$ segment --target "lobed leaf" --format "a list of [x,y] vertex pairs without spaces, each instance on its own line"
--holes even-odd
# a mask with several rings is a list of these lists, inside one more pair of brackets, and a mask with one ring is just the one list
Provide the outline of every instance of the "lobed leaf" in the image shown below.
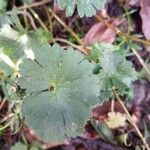
[[58,3],[59,1],[61,7],[64,9],[66,9],[66,14],[67,16],[71,16],[74,12],[75,7],[77,4],[77,10],[80,17],[83,17],[84,15],[90,17],[91,17],[91,16],[96,14],[96,10],[101,10],[104,6],[106,2],[106,0],[58,0]]
[[20,72],[21,76],[18,81],[18,82],[22,89],[26,89],[27,96],[23,105],[23,113],[26,119],[28,126],[33,128],[41,135],[48,140],[52,140],[56,141],[58,140],[62,140],[67,137],[75,135],[81,131],[83,125],[85,120],[90,116],[90,111],[92,106],[98,103],[99,88],[98,84],[98,80],[97,76],[92,74],[93,65],[84,59],[84,56],[80,53],[71,49],[64,51],[60,46],[56,44],[51,47],[49,45],[43,44],[41,47],[35,50],[35,60],[28,59],[24,59],[23,63],[20,67]]
[[96,44],[96,47],[94,47],[89,57],[90,58],[98,63],[100,67],[99,66],[99,71],[95,71],[99,74],[96,74],[99,76],[100,82],[99,82],[101,89],[100,99],[105,98],[105,99],[111,96],[112,88],[114,87],[119,90],[120,94],[124,94],[131,86],[131,84],[136,78],[136,74],[131,62],[127,61],[125,55],[120,52],[119,48],[114,46],[110,44],[106,44],[102,43],[100,44]]

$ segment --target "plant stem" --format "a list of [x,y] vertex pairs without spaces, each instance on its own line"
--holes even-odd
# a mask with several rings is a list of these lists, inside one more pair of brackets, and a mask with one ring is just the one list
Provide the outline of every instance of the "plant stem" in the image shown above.
[[28,8],[34,17],[35,17],[42,27],[44,29],[47,31],[49,31],[43,22],[38,15],[32,8]]
[[147,150],[150,150],[150,148],[147,142],[139,129],[136,124],[133,120],[131,116],[126,107],[119,96],[116,92],[117,91],[113,90],[113,93],[116,98],[117,98],[118,102],[119,102],[126,113],[126,115],[127,115],[130,122],[135,129],[140,138]]
[[83,45],[82,41],[80,39],[74,31],[68,26],[66,24],[63,20],[61,20],[57,14],[50,8],[48,9],[49,11],[54,17],[66,30],[71,33],[74,38],[75,38],[78,43],[78,44]]
[[21,10],[29,8],[37,7],[48,3],[52,1],[53,0],[44,0],[42,1],[36,2],[29,5],[25,5],[25,6],[18,7],[18,10]]
[[2,101],[1,99],[0,110],[1,110],[4,105],[6,101],[6,99],[5,97]]
[[[130,39],[134,41],[138,42],[145,45],[149,45],[150,47],[150,41],[140,39],[134,36],[130,35],[127,34],[122,32],[117,28],[115,28],[107,22],[101,17],[96,15],[96,18],[100,21],[104,23],[108,28],[112,29],[115,33],[119,35],[128,38],[126,39]],[[138,53],[135,49],[131,49],[133,52],[137,57],[144,68],[149,75],[150,75],[150,71],[147,66],[144,62],[140,55]]]
[[50,14],[47,7],[45,6],[44,6],[47,16],[47,17],[49,24],[49,29],[52,35],[53,35],[53,25],[52,18],[53,20],[53,15],[50,15]]
[[[27,11],[27,9],[24,9],[23,12],[24,12],[23,15],[24,20],[26,29],[28,29],[28,21],[27,17],[24,13],[28,12]],[[25,3],[25,5],[26,5],[26,4]]]
[[139,43],[150,46],[150,41],[148,40],[144,40],[140,39],[135,36],[126,34],[127,33],[122,32],[117,28],[115,28],[106,21],[101,17],[97,15],[96,16],[97,20],[99,20],[99,21],[104,23],[108,28],[112,29],[115,33],[119,35],[128,38],[126,39],[130,39]]
[[[37,29],[36,25],[35,24],[34,20],[32,16],[29,12],[23,11],[17,11],[17,15],[18,14],[26,15],[29,19],[33,28],[33,29]],[[6,12],[7,15],[9,15],[13,12],[7,11],[9,12]]]
[[127,35],[131,34],[130,33],[131,23],[131,18],[127,9],[125,8],[124,8],[127,19],[128,25]]
[[142,65],[146,72],[150,75],[150,71],[148,67],[143,60],[138,52],[133,48],[132,49],[133,53],[134,53]]
[[87,54],[87,51],[83,48],[80,46],[74,44],[64,39],[60,38],[53,38],[53,41],[56,42],[58,41],[61,42],[65,43],[81,51],[82,53]]

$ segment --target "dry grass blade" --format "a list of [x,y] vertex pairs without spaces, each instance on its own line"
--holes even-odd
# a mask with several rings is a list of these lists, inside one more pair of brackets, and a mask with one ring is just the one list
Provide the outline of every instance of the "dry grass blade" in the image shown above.
[[150,150],[150,148],[147,142],[142,134],[136,124],[133,120],[131,116],[126,107],[119,96],[116,92],[117,91],[113,90],[113,93],[116,98],[119,102],[126,113],[129,120],[132,125],[135,129],[140,138],[144,145],[147,150]]

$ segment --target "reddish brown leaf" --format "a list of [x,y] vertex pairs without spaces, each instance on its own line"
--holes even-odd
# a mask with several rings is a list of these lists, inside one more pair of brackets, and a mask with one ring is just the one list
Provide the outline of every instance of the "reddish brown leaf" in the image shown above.
[[[92,110],[92,114],[95,119],[103,120],[107,119],[108,115],[107,117],[108,112],[112,111],[111,110],[111,102],[110,101],[106,101],[102,106],[98,106],[93,108]],[[115,112],[119,112],[123,114],[125,114],[125,112],[119,102],[115,102],[114,105],[114,110]]]
[[141,8],[140,15],[142,19],[142,26],[143,34],[145,35],[146,39],[150,39],[150,0],[141,0],[140,4]]
[[[101,23],[98,23],[92,26],[91,28],[85,36],[83,40],[84,45],[87,46],[88,46],[96,42],[102,42],[111,43],[115,40],[116,34],[113,30],[107,27],[104,23],[100,22]],[[114,27],[115,27],[120,24],[120,21],[117,19],[111,19],[107,21],[108,23]]]

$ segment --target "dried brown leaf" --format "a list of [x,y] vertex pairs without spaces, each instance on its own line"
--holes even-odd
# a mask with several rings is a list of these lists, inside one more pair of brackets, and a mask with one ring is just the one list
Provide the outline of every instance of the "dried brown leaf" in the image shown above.
[[[104,120],[108,118],[108,114],[111,110],[111,101],[107,101],[101,106],[97,106],[92,109],[92,116],[96,119],[100,120]],[[114,106],[114,110],[115,112],[119,112],[123,114],[125,114],[125,113],[122,107],[119,102],[115,101]]]
[[[98,23],[92,26],[91,28],[85,36],[83,40],[84,45],[87,46],[88,46],[97,42],[102,42],[111,43],[115,40],[116,34],[113,30],[107,27],[104,23],[100,22],[101,23]],[[119,19],[111,19],[106,21],[108,22],[108,23],[114,27],[115,27],[120,24],[120,23]]]
[[141,8],[140,14],[142,21],[142,29],[143,33],[146,38],[146,39],[150,39],[150,0],[141,0],[140,4]]

